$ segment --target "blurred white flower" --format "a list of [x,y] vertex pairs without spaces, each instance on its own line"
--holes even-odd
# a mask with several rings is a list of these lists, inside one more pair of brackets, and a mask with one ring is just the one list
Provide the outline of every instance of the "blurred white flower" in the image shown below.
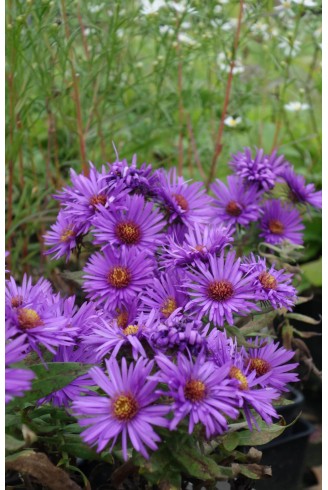
[[222,6],[220,5],[216,5],[213,10],[214,13],[217,14],[221,13],[222,9]]
[[91,35],[95,33],[96,33],[96,29],[94,28],[90,28],[86,27],[85,29],[84,27],[84,35],[87,36]]
[[97,13],[103,9],[105,5],[104,3],[97,5],[93,5],[89,4],[87,7],[87,9],[88,9],[90,13]]
[[165,1],[163,0],[154,0],[152,3],[148,0],[141,0],[141,4],[142,8],[141,10],[142,14],[147,15],[149,15],[157,13],[160,9],[166,5]]
[[310,108],[309,104],[298,102],[300,101],[292,101],[294,102],[289,102],[289,103],[284,105],[284,107],[287,111],[294,112],[298,112],[309,109]]
[[171,26],[165,25],[161,25],[159,28],[160,33],[162,34],[166,34],[170,35],[174,34],[174,30]]
[[279,48],[283,50],[284,54],[287,56],[293,56],[297,55],[300,50],[301,46],[301,44],[299,41],[285,38],[282,38],[279,44],[278,45]]
[[313,7],[317,6],[317,3],[315,1],[311,0],[292,0],[292,2],[298,4],[298,5],[302,5],[306,7]]
[[225,22],[226,23],[222,24],[221,29],[225,31],[233,30],[237,27],[238,21],[238,19],[236,18],[232,18]]
[[233,116],[229,116],[224,119],[224,124],[232,128],[236,127],[237,125],[241,123],[242,119],[240,116],[239,116],[235,118]]
[[191,28],[192,24],[190,22],[186,21],[184,21],[183,23],[182,21],[181,27],[182,29],[187,30]]
[[185,33],[181,32],[178,34],[178,38],[179,42],[187,44],[191,46],[197,44],[197,42]]
[[176,12],[181,13],[191,13],[196,14],[197,12],[197,10],[195,8],[191,7],[188,5],[188,1],[184,0],[180,1],[181,2],[172,1],[167,4],[170,8],[174,9]]
[[280,4],[274,7],[274,8],[277,12],[279,17],[283,17],[286,15],[294,15],[294,13],[292,9],[292,0],[280,0]]
[[[225,72],[229,73],[230,69],[230,65],[232,53],[226,53],[222,52],[218,54],[217,58],[217,62],[221,70]],[[241,61],[237,59],[236,58],[235,63],[232,71],[233,75],[243,73],[245,69]]]

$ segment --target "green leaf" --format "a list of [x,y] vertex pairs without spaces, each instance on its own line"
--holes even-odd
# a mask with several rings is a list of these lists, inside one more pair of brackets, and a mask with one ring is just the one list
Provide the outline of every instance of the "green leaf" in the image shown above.
[[194,447],[185,447],[184,449],[178,452],[173,452],[176,459],[186,473],[191,476],[203,480],[214,480],[220,478],[227,479],[232,476],[232,472],[231,468],[217,465],[211,458],[199,453],[199,451]]
[[316,320],[308,316],[302,314],[294,313],[289,313],[285,315],[286,317],[287,318],[296,320],[302,322],[307,323],[313,325],[317,325],[321,323],[321,318],[320,320]]
[[224,448],[228,451],[233,451],[239,444],[239,437],[238,432],[231,432],[229,435],[229,437],[224,437],[222,441]]
[[322,258],[319,259],[302,265],[301,266],[301,270],[303,271],[304,275],[309,282],[313,285],[318,287],[322,286]]
[[25,404],[34,402],[66,386],[78,377],[86,373],[92,365],[79,363],[48,363],[46,368],[43,364],[41,364],[30,366],[30,369],[34,371],[36,375],[36,379],[32,383],[32,387],[30,391],[24,394],[24,398],[16,398],[7,406],[20,407]]
[[19,440],[8,434],[5,434],[5,447],[6,451],[11,452],[15,452],[24,447],[26,443],[25,442],[24,440]]
[[257,420],[260,430],[256,430],[254,427],[252,431],[248,430],[250,429],[240,431],[238,434],[239,438],[239,445],[244,446],[253,446],[262,445],[267,443],[281,435],[286,429],[294,424],[300,415],[289,425],[284,425],[284,421],[282,418],[280,423],[276,424],[267,425],[263,420]]

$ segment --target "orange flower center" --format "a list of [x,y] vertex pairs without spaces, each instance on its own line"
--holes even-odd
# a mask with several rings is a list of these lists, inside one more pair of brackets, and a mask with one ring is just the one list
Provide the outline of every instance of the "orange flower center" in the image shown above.
[[183,211],[187,211],[189,210],[189,206],[188,202],[183,195],[179,194],[172,194],[172,196],[175,200],[179,206]]
[[242,371],[238,368],[234,366],[232,366],[229,373],[230,377],[230,378],[237,379],[239,382],[239,386],[241,390],[245,390],[248,389],[248,384],[246,376],[243,375]]
[[116,266],[111,269],[108,274],[108,281],[110,285],[117,289],[121,289],[125,288],[130,284],[131,280],[131,274],[128,268],[123,266]]
[[116,225],[115,230],[116,235],[121,242],[127,245],[131,245],[139,243],[141,237],[141,233],[140,228],[138,225],[131,221],[127,221],[125,222],[121,222]]
[[270,274],[267,272],[263,271],[259,276],[258,278],[264,288],[268,289],[275,290],[277,289],[277,282],[274,276]]
[[124,328],[127,327],[128,323],[128,312],[125,310],[121,310],[123,311],[118,311],[118,315],[116,318],[117,324],[120,328]]
[[204,245],[199,244],[197,245],[193,248],[197,251],[202,253],[204,250]]
[[138,405],[136,399],[131,395],[121,395],[113,402],[113,412],[115,417],[120,421],[128,421],[135,417],[138,411]]
[[271,233],[279,235],[283,234],[285,228],[283,224],[280,220],[279,220],[274,219],[269,221],[269,225],[268,226]]
[[205,396],[205,386],[203,382],[199,380],[189,380],[186,384],[184,388],[184,392],[186,399],[191,400],[189,401],[195,402],[203,400]]
[[255,370],[257,374],[257,376],[261,376],[267,373],[270,369],[271,368],[269,363],[267,361],[260,358],[251,358],[250,361],[250,368],[251,370]]
[[167,318],[176,310],[177,306],[177,304],[174,298],[172,297],[168,297],[164,302],[160,310],[165,317]]
[[139,329],[140,328],[136,325],[130,325],[123,329],[123,334],[127,336],[130,335],[134,335],[138,333]]
[[27,308],[23,308],[19,310],[18,314],[18,318],[19,324],[22,329],[27,330],[35,328],[39,326],[43,325],[43,322],[38,314],[35,310]]
[[71,239],[75,234],[75,232],[74,231],[70,229],[65,229],[67,230],[64,230],[60,237],[60,241],[63,242],[65,242]]
[[11,299],[11,304],[13,308],[16,308],[22,305],[23,301],[23,297],[20,295],[16,296]]
[[107,201],[107,199],[106,195],[102,194],[98,194],[100,195],[94,195],[94,196],[90,198],[89,202],[95,209],[97,205],[105,205]]
[[209,285],[207,289],[207,293],[210,299],[220,302],[227,300],[231,298],[234,292],[234,289],[232,283],[226,280],[221,280],[223,281],[215,281],[209,284]]
[[232,216],[237,217],[242,213],[242,208],[236,201],[232,200],[227,204],[227,205],[225,209],[228,214]]

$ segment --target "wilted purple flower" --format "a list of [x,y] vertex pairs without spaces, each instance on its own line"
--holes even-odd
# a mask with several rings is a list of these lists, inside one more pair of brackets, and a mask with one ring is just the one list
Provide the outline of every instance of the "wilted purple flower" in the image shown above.
[[[68,407],[74,399],[83,393],[90,393],[89,387],[95,385],[88,374],[86,374],[78,377],[62,389],[58,390],[39,400],[37,404],[51,403],[55,406],[59,407],[63,406]],[[57,351],[57,352],[51,362],[76,362],[86,364],[90,363],[95,364],[95,352],[89,351],[79,345],[77,348],[74,346],[60,346]]]
[[109,378],[103,371],[97,367],[92,368],[89,373],[95,384],[105,392],[105,396],[96,394],[92,396],[86,396],[78,397],[73,403],[73,409],[82,427],[89,426],[81,434],[82,439],[88,444],[97,447],[97,452],[101,451],[112,441],[110,452],[116,443],[118,437],[122,433],[122,447],[124,460],[128,460],[128,453],[127,446],[129,437],[135,450],[141,453],[145,458],[149,457],[146,446],[155,451],[160,438],[155,432],[152,425],[167,427],[168,422],[165,416],[169,411],[170,407],[157,404],[159,396],[156,392],[157,382],[148,378],[155,362],[140,358],[136,364],[132,363],[128,367],[124,357],[121,364],[121,369],[115,359],[105,360]]
[[204,327],[203,323],[199,320],[195,320],[182,314],[179,308],[164,322],[153,325],[148,336],[150,343],[154,350],[159,351],[171,349],[182,351],[188,349],[193,355],[197,355],[206,343],[206,333],[210,324]]
[[232,159],[229,164],[237,175],[244,179],[245,183],[252,184],[256,184],[260,191],[268,191],[273,188],[278,179],[279,174],[282,170],[288,164],[285,160],[283,155],[278,156],[276,151],[272,152],[271,155],[265,155],[263,149],[256,150],[254,159],[250,148],[244,148],[244,152],[239,152],[235,155],[232,155]]
[[217,226],[212,227],[199,225],[196,222],[193,228],[190,227],[184,238],[184,240],[181,244],[174,236],[168,238],[168,243],[164,248],[164,252],[161,258],[161,264],[167,269],[173,269],[176,267],[182,267],[194,263],[196,259],[203,261],[207,261],[210,255],[214,255],[221,252],[226,246],[230,245],[233,240],[233,229],[222,224]]
[[137,251],[144,250],[152,250],[162,243],[163,237],[162,231],[165,224],[163,220],[163,216],[155,209],[152,202],[146,202],[142,196],[138,195],[127,196],[124,202],[126,210],[120,209],[100,209],[93,221],[94,229],[93,233],[95,238],[93,243],[117,246],[124,245],[128,247],[134,246]]
[[81,224],[75,223],[68,213],[60,211],[55,224],[51,226],[51,230],[49,231],[43,236],[45,245],[52,247],[44,252],[46,255],[55,254],[53,258],[57,259],[65,255],[68,262],[71,252],[76,248],[78,244],[82,239],[84,226],[81,226]]
[[168,214],[169,219],[169,223],[173,223],[175,220],[188,226],[192,226],[196,222],[205,222],[209,219],[210,204],[212,200],[207,194],[202,182],[195,182],[190,184],[184,180],[180,175],[178,178],[175,167],[167,172],[162,171],[160,175],[160,179],[159,198]]
[[231,326],[233,323],[233,312],[243,316],[253,310],[259,309],[253,301],[255,299],[250,287],[250,277],[244,276],[240,268],[240,259],[235,260],[235,252],[231,251],[224,259],[224,254],[222,251],[220,257],[210,256],[208,264],[197,262],[197,269],[186,272],[186,280],[184,284],[185,288],[193,299],[187,304],[186,308],[193,308],[198,315],[199,318],[205,315],[218,326],[223,326],[225,319]]
[[219,223],[223,222],[229,225],[234,225],[239,224],[246,227],[250,222],[255,221],[260,217],[259,201],[262,194],[258,190],[257,184],[245,184],[243,179],[237,176],[231,175],[227,177],[227,187],[223,182],[218,179],[211,185],[211,189],[215,195],[214,202],[214,223],[218,222]]
[[297,245],[303,245],[303,234],[301,233],[304,228],[299,212],[293,207],[291,205],[285,204],[278,200],[267,200],[263,206],[263,213],[260,225],[262,232],[259,237],[263,237],[266,242],[272,244],[279,244],[286,240]]
[[85,274],[84,277],[85,281],[83,287],[87,292],[87,296],[93,300],[99,300],[109,312],[114,310],[123,302],[129,302],[147,286],[153,275],[153,262],[144,251],[138,253],[132,248],[127,249],[123,247],[119,250],[114,251],[111,247],[107,247],[102,254],[98,252],[92,255],[84,269]]
[[175,429],[181,420],[189,415],[189,434],[193,431],[195,425],[199,422],[204,425],[207,439],[215,434],[221,434],[227,430],[227,416],[233,419],[237,417],[238,413],[236,409],[237,402],[236,391],[228,378],[230,366],[218,368],[212,361],[206,361],[203,352],[199,354],[195,361],[178,352],[176,365],[163,354],[158,355],[155,358],[160,370],[155,379],[168,385],[168,391],[163,393],[174,399],[172,408],[173,418],[170,423],[170,430]]
[[292,286],[292,274],[287,274],[284,269],[278,270],[275,269],[274,265],[267,267],[266,258],[256,257],[252,253],[249,257],[244,259],[244,261],[241,265],[241,269],[247,274],[252,275],[252,280],[251,282],[255,297],[260,300],[270,302],[273,308],[277,309],[282,307],[289,309],[295,304],[297,293],[296,289]]
[[147,288],[141,298],[145,307],[145,311],[150,311],[152,308],[158,311],[162,319],[167,318],[178,308],[183,307],[186,305],[188,298],[181,290],[181,279],[180,274],[175,271],[170,274],[162,274],[157,278],[153,278],[150,285]]
[[323,208],[322,207],[322,191],[316,191],[313,183],[306,184],[304,176],[296,174],[292,166],[287,166],[281,173],[282,177],[288,186],[289,190],[288,197],[294,204],[299,203],[309,204],[319,209]]
[[130,191],[147,196],[154,196],[157,192],[158,181],[157,172],[153,172],[150,164],[143,163],[138,169],[136,155],[134,155],[130,167],[125,159],[121,161],[117,160],[117,161],[109,165],[109,170],[107,178],[108,184],[117,183],[123,183]]
[[259,384],[264,387],[271,387],[281,391],[288,391],[286,384],[291,382],[295,382],[299,380],[298,374],[289,372],[298,367],[299,363],[288,363],[293,358],[295,353],[292,351],[287,350],[277,342],[276,343],[271,339],[261,339],[257,338],[252,340],[250,344],[254,344],[258,347],[249,347],[246,351],[243,347],[242,351],[245,359],[245,364],[248,368],[249,371],[255,371]]

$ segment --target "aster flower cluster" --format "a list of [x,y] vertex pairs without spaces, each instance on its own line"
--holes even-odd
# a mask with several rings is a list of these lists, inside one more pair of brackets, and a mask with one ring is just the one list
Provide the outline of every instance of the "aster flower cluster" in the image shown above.
[[[62,406],[77,418],[82,429],[81,438],[99,451],[112,450],[120,439],[124,460],[129,457],[131,446],[145,458],[159,446],[162,430],[173,431],[180,427],[191,434],[199,425],[207,439],[225,433],[231,420],[246,420],[251,430],[257,429],[259,419],[270,425],[278,416],[273,405],[290,383],[298,380],[295,363],[289,363],[295,354],[269,338],[256,337],[239,345],[236,338],[228,335],[228,326],[235,326],[241,318],[257,313],[269,305],[272,310],[292,310],[297,294],[291,274],[256,254],[241,256],[236,243],[253,226],[258,242],[263,238],[268,246],[289,241],[296,245],[302,243],[302,222],[297,202],[320,207],[320,194],[298,177],[282,156],[264,154],[263,150],[257,150],[254,158],[249,149],[232,157],[233,174],[227,178],[227,185],[217,179],[208,193],[202,182],[188,182],[173,169],[168,172],[143,164],[138,169],[135,157],[131,164],[118,160],[99,171],[91,164],[88,176],[71,172],[72,183],[55,196],[61,206],[56,223],[44,237],[54,259],[84,250],[85,236],[93,248],[83,267],[82,287],[87,299],[80,307],[76,305],[75,297],[62,298],[44,278],[34,284],[25,275],[21,286],[11,276],[6,283],[6,319],[8,327],[8,349],[16,348],[23,357],[34,350],[42,360],[45,350],[52,355],[52,362],[73,362],[93,364],[87,375],[80,376],[64,388],[40,399],[38,403]],[[20,378],[21,386],[13,383],[8,390],[8,400],[29,389],[32,376],[27,370]],[[291,197],[288,203],[274,199],[271,190],[277,182],[285,182]]]

